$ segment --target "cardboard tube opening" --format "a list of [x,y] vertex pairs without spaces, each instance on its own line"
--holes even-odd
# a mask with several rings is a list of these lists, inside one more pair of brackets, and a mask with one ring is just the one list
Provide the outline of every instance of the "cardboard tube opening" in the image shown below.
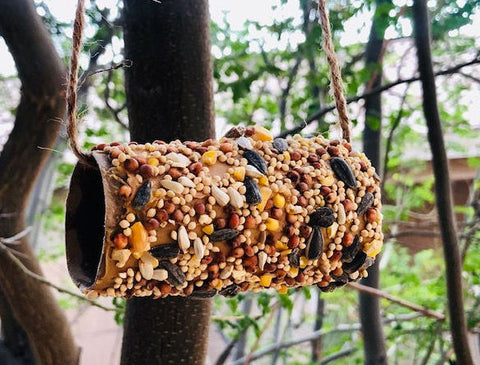
[[103,184],[100,170],[85,166],[79,163],[75,168],[72,176],[70,188],[66,206],[66,251],[68,267],[71,276],[75,283],[82,289],[87,289],[93,285],[103,269],[101,264],[101,260],[105,231],[105,198]]

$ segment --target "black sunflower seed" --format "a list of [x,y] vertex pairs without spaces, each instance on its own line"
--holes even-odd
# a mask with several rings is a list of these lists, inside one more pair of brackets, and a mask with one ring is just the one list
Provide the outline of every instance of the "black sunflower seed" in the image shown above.
[[344,286],[347,282],[348,284],[349,279],[348,275],[345,273],[340,274],[342,275],[338,275],[330,274],[332,278],[333,279],[338,283],[343,283]]
[[348,247],[344,247],[342,251],[342,261],[345,263],[351,263],[357,254],[360,248],[359,247],[359,237],[355,236],[353,243]]
[[355,272],[362,267],[362,266],[367,258],[367,256],[365,252],[361,251],[357,253],[357,254],[354,258],[350,263],[344,263],[342,266],[344,272],[348,274],[351,274]]
[[148,202],[150,198],[151,190],[151,182],[149,181],[144,182],[137,191],[135,196],[132,201],[132,207],[136,209],[138,209],[144,207]]
[[239,235],[239,231],[235,230],[237,229],[232,229],[226,228],[225,229],[221,229],[213,232],[209,237],[210,241],[213,242],[217,242],[226,240],[230,240],[237,237]]
[[293,267],[299,267],[300,263],[300,252],[298,248],[294,248],[290,254],[288,254],[288,258],[290,266]]
[[311,260],[313,260],[317,259],[321,255],[323,248],[323,237],[322,233],[319,228],[315,227],[313,227],[312,231],[306,242],[306,257]]
[[265,162],[261,156],[256,152],[252,150],[245,150],[243,154],[243,157],[245,157],[250,165],[254,166],[259,171],[266,176],[267,172],[267,167]]
[[335,221],[334,211],[329,207],[321,207],[316,211],[311,214],[310,215],[310,219],[308,225],[315,227],[313,226],[327,227],[331,226]]
[[219,291],[219,294],[225,297],[233,297],[237,295],[240,291],[240,286],[234,283],[226,287]]
[[258,204],[261,202],[262,198],[260,192],[260,190],[258,186],[253,179],[249,177],[245,177],[244,184],[246,188],[246,194],[245,192],[246,202],[249,204]]
[[174,286],[180,286],[186,282],[186,278],[184,273],[182,271],[177,265],[173,264],[169,261],[160,261],[158,267],[158,268],[163,269],[165,269],[168,273],[168,275],[167,282]]
[[286,140],[282,138],[275,138],[272,144],[272,145],[279,153],[283,153],[284,152],[288,149],[288,145]]
[[201,299],[211,298],[217,294],[217,290],[213,289],[209,290],[203,289],[196,289],[198,290],[194,290],[190,296],[191,297]]
[[374,196],[372,193],[368,192],[366,192],[357,208],[357,214],[360,215],[366,212],[372,205],[374,200]]
[[333,157],[330,161],[331,166],[337,178],[343,182],[344,182],[347,187],[354,189],[357,187],[357,181],[350,167],[343,159],[338,157]]
[[178,244],[174,243],[170,243],[172,244],[162,244],[154,247],[149,251],[154,257],[162,259],[168,259],[177,257],[179,255],[180,251]]

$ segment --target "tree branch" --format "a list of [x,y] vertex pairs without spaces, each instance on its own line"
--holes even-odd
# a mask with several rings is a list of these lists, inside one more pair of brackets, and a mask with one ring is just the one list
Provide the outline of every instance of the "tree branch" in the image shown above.
[[413,19],[419,71],[421,79],[423,94],[423,109],[428,129],[428,138],[432,155],[432,163],[435,180],[435,189],[437,210],[442,238],[446,272],[448,306],[450,317],[450,325],[452,340],[458,363],[465,365],[474,365],[468,341],[463,301],[462,280],[462,268],[458,243],[455,218],[453,211],[452,199],[447,156],[442,131],[442,127],[438,109],[435,80],[433,70],[430,46],[430,23],[427,4],[426,0],[414,0],[413,7]]
[[[410,84],[420,80],[420,75],[405,79],[399,79],[391,83],[389,83],[373,89],[360,95],[353,97],[347,99],[347,104],[353,103],[371,96],[382,92],[403,84]],[[279,134],[278,137],[284,137],[298,133],[313,122],[317,120],[335,109],[335,105],[330,105],[319,110],[308,118],[303,122],[294,127]],[[473,65],[480,64],[480,56],[477,54],[474,59],[467,62],[461,63],[441,71],[435,73],[434,76],[443,76],[457,73],[461,69]]]

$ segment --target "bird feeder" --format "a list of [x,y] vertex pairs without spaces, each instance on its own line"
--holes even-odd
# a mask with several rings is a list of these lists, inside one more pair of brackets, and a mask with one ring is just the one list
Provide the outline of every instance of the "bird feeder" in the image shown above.
[[92,298],[99,296],[151,296],[158,299],[169,295],[209,297],[218,293],[231,297],[242,291],[272,288],[284,294],[288,289],[314,284],[326,292],[368,275],[366,269],[371,265],[381,248],[383,239],[379,179],[365,154],[352,151],[349,142],[336,140],[328,141],[322,137],[307,139],[297,135],[290,139],[273,139],[268,129],[258,127],[234,128],[218,141],[192,142],[164,142],[97,145],[92,153],[96,168],[79,163],[73,173],[67,204],[66,227],[66,243],[68,268],[75,283]]

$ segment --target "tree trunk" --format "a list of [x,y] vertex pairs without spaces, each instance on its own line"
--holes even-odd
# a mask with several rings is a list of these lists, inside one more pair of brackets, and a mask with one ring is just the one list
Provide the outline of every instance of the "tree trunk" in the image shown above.
[[[65,68],[55,49],[48,33],[37,13],[33,2],[29,0],[0,0],[0,33],[4,38],[15,61],[22,84],[21,100],[16,113],[15,125],[0,156],[0,237],[10,237],[25,229],[25,211],[29,195],[54,142],[60,128],[65,111],[64,91],[65,81]],[[38,364],[77,364],[79,352],[73,340],[68,323],[56,300],[48,287],[41,285],[22,271],[19,267],[10,260],[5,250],[1,250],[0,259],[0,287],[2,299],[0,304],[4,322],[10,325],[2,327],[6,347],[10,343],[19,343],[13,338],[19,335],[13,322],[17,322],[26,334]],[[15,250],[22,253],[21,259],[27,268],[37,273],[41,273],[40,266],[26,239],[22,239],[19,243],[15,245]],[[12,346],[9,350],[16,351]]]
[[[124,0],[124,23],[125,57],[132,61],[132,67],[125,70],[127,101],[131,138],[138,142],[150,142],[156,139],[170,140],[203,140],[214,136],[212,71],[210,49],[208,0],[178,0],[146,1]],[[125,321],[121,364],[127,365],[144,364],[147,359],[149,364],[204,364],[211,308],[211,301],[190,299],[179,297],[169,297],[159,300],[133,298],[128,300]]]
[[[380,308],[380,299],[376,296],[362,292],[359,295],[359,311],[364,343],[364,350],[365,364],[370,365],[387,364],[386,350]],[[381,155],[380,151],[381,141],[381,120],[382,116],[381,93],[378,93],[365,98],[365,125],[363,133],[363,144],[364,152],[371,161],[377,172],[380,174],[381,166]],[[377,0],[377,9],[373,17],[372,25],[366,50],[366,67],[372,69],[372,76],[366,88],[372,89],[380,86],[382,77],[382,52],[386,22],[381,19],[378,9],[383,4],[390,0]],[[379,257],[369,271],[369,276],[362,280],[362,284],[379,289],[380,280],[379,263]]]
[[473,365],[472,355],[469,346],[464,310],[462,284],[462,266],[460,256],[452,198],[447,156],[443,138],[441,122],[438,109],[436,93],[436,88],[431,56],[430,43],[430,30],[427,4],[426,0],[414,0],[413,12],[414,26],[418,63],[423,93],[423,109],[428,129],[428,138],[432,154],[432,162],[435,179],[435,191],[439,225],[442,238],[446,272],[448,306],[450,317],[450,326],[453,344],[458,364],[465,365]]

